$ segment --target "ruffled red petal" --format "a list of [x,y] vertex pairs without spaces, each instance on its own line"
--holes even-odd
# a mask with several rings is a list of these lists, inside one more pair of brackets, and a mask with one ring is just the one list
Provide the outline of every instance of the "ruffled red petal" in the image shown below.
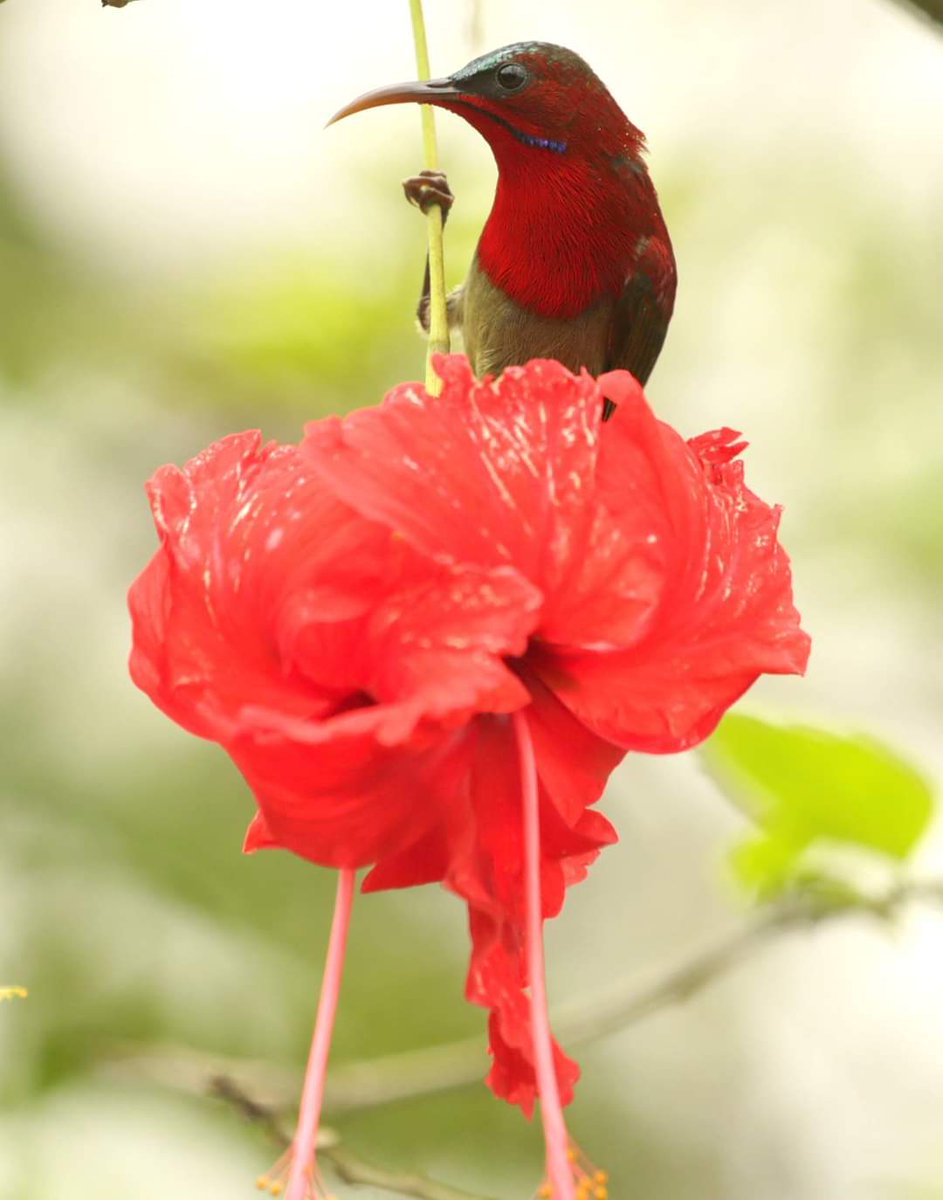
[[529,664],[577,717],[599,736],[628,749],[659,753],[683,750],[708,736],[726,709],[763,673],[802,673],[811,645],[793,603],[789,560],[776,539],[780,511],[759,500],[743,483],[743,463],[733,459],[742,447],[731,430],[717,431],[686,444],[670,427],[656,421],[637,388],[621,395],[618,413],[608,425],[596,468],[598,496],[614,525],[632,524],[650,546],[663,582],[659,601],[641,635],[629,645],[586,646],[542,643],[531,652]]
[[[467,732],[464,786],[449,811],[446,835],[449,845],[445,884],[468,902],[473,949],[466,990],[467,999],[490,1009],[490,1046],[494,1061],[488,1081],[495,1093],[531,1112],[536,1088],[530,1017],[526,994],[522,808],[513,733],[507,719],[480,717]],[[560,743],[544,759],[545,778],[540,778],[542,907],[545,919],[559,914],[566,886],[581,879],[601,848],[617,839],[614,830],[602,815],[586,809],[601,792],[601,773],[611,749],[589,746],[590,736],[584,730],[569,748],[576,756],[582,749],[597,766],[567,774],[564,764],[567,747]],[[536,743],[545,747],[566,728],[573,728],[573,719],[538,685],[540,700],[526,712]],[[559,1048],[555,1050],[561,1093],[568,1103],[579,1069]],[[564,790],[551,794],[546,781]]]
[[384,523],[425,553],[483,566],[510,565],[543,592],[539,636],[580,642],[631,638],[656,603],[660,582],[633,528],[613,526],[595,501],[595,471],[600,439],[601,394],[589,376],[575,377],[557,362],[537,360],[521,368],[510,367],[496,383],[475,381],[465,359],[456,356],[436,361],[444,382],[442,396],[432,397],[414,384],[394,389],[379,409],[363,409],[345,418],[318,422],[308,427],[302,450],[333,492],[370,520]]
[[453,749],[453,733],[477,711],[510,712],[528,702],[526,688],[505,661],[524,652],[539,609],[540,593],[513,569],[430,560],[385,527],[366,520],[328,492],[294,447],[264,446],[258,433],[226,438],[180,470],[163,467],[148,488],[162,547],[130,590],[134,634],[131,669],[135,681],[172,717],[191,731],[221,742],[245,774],[265,816],[266,839],[250,834],[250,845],[279,844],[315,861],[345,866],[371,864],[414,843],[437,822],[435,806],[448,803],[444,765]]
[[361,867],[392,859],[440,826],[442,809],[452,801],[448,785],[454,775],[453,760],[459,750],[456,737],[434,729],[417,730],[406,745],[380,746],[372,729],[345,728],[342,721],[316,739],[307,728],[282,731],[274,721],[270,737],[265,737],[265,714],[259,714],[251,734],[226,746],[256,796],[266,824],[247,839],[250,850],[277,845],[323,865]]
[[[412,385],[396,389],[381,408],[309,427],[302,450],[335,493],[370,519],[387,524],[423,552],[485,564],[510,563],[541,590],[544,597],[527,664],[593,732],[622,747],[662,752],[686,748],[708,735],[725,709],[763,672],[802,671],[809,649],[792,601],[789,562],[776,540],[777,512],[745,489],[730,430],[709,434],[689,444],[653,416],[636,379],[616,371],[596,381],[571,376],[559,363],[540,361],[506,371],[499,381],[474,381],[463,358],[438,360],[445,387],[437,398]],[[603,391],[620,404],[616,418],[599,430],[600,399]]]

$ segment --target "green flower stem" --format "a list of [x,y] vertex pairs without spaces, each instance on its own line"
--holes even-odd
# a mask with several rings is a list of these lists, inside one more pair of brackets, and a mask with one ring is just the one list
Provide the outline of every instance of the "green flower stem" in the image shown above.
[[[431,362],[433,354],[449,352],[450,344],[445,285],[442,211],[437,205],[430,205],[427,217],[430,284],[429,333],[426,364],[426,388],[432,394],[438,394],[441,389],[441,382],[432,368]],[[421,0],[409,0],[419,78],[424,80],[431,77],[423,11]],[[421,105],[425,169],[438,170],[438,153],[433,110],[431,106]]]

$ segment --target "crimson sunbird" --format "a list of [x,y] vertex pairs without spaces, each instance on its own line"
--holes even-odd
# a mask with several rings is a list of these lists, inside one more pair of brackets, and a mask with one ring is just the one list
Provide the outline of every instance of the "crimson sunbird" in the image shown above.
[[[677,272],[669,236],[643,155],[645,135],[627,119],[607,89],[582,58],[566,48],[543,42],[522,42],[481,56],[446,78],[398,84],[368,92],[337,112],[331,122],[368,108],[406,102],[430,104],[455,112],[476,128],[490,145],[499,170],[495,197],[465,283],[448,297],[450,324],[461,327],[468,356],[478,376],[538,357],[555,358],[574,371],[584,366],[593,375],[621,366],[645,383],[659,355],[673,310]],[[436,202],[447,212],[453,198],[443,175],[427,172],[404,183],[408,197],[424,208]],[[425,293],[419,304],[421,321],[428,305],[428,271]]]

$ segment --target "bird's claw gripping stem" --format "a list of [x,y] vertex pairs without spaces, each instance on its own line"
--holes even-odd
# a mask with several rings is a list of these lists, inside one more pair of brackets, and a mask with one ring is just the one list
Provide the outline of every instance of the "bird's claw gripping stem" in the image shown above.
[[[426,169],[413,176],[402,181],[402,186],[407,200],[421,210],[424,215],[435,205],[441,210],[443,228],[455,198],[443,172]],[[421,327],[428,334],[430,330],[430,274],[429,257],[427,252],[422,289],[417,308],[417,317]]]
[[454,201],[454,196],[449,186],[446,175],[439,171],[423,170],[419,174],[406,179],[402,183],[404,193],[408,201],[426,214],[431,206],[436,205],[441,209],[444,224]]

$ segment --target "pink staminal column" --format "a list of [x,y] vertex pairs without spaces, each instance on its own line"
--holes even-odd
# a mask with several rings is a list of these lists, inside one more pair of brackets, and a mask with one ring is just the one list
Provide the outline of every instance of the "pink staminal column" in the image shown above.
[[526,939],[526,955],[536,1075],[546,1149],[546,1164],[548,1183],[553,1200],[575,1200],[576,1190],[570,1154],[570,1145],[558,1089],[549,1019],[544,962],[540,857],[540,821],[536,765],[532,739],[525,714],[518,710],[513,717],[519,759],[523,814]]
[[357,873],[352,869],[343,868],[339,872],[335,906],[313,1037],[303,1086],[296,1132],[289,1152],[290,1162],[285,1200],[306,1200],[314,1195],[318,1177],[315,1160],[315,1154],[323,1101],[328,1060],[343,971],[349,926]]

